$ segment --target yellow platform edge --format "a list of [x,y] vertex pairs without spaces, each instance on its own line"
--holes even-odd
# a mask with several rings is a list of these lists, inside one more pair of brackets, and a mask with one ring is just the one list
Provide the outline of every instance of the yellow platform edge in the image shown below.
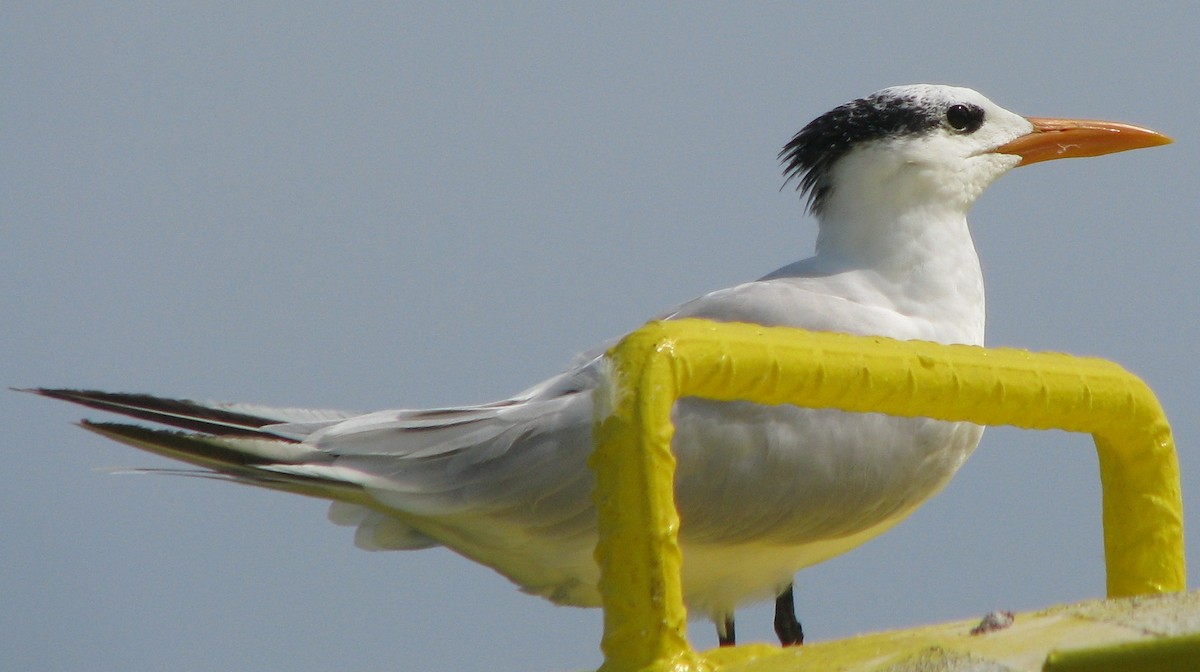
[[913,672],[917,670],[981,670],[989,672],[1098,672],[1118,669],[1124,672],[1194,672],[1200,668],[1200,593],[1192,592],[1092,601],[1015,614],[1010,626],[973,635],[980,617],[901,630],[865,634],[845,639],[815,643],[788,649],[759,644],[703,652],[707,661],[724,672],[827,672],[834,670],[861,672]]

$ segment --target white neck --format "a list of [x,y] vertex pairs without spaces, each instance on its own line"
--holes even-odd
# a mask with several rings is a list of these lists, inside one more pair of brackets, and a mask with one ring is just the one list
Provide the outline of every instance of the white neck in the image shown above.
[[967,224],[966,212],[975,198],[955,198],[927,193],[939,182],[928,175],[915,175],[912,165],[889,173],[880,170],[842,173],[840,187],[831,194],[821,214],[816,254],[824,268],[869,271],[881,292],[891,300],[897,313],[934,322],[941,340],[982,344],[984,331],[984,289],[981,268]]

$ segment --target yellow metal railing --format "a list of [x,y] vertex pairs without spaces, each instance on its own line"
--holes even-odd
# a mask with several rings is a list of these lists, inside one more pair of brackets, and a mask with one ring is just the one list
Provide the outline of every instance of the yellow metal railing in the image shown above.
[[600,537],[596,550],[604,609],[603,672],[709,670],[713,666],[688,646],[680,576],[679,520],[674,504],[671,408],[677,399],[688,396],[868,412],[1091,433],[1095,439],[1100,467],[1108,596],[1112,597],[1183,590],[1185,581],[1181,499],[1178,468],[1169,426],[1153,393],[1137,378],[1112,362],[1059,354],[938,344],[694,320],[652,322],[623,339],[610,353],[615,365],[615,385],[597,397],[597,447],[590,464],[596,474]]

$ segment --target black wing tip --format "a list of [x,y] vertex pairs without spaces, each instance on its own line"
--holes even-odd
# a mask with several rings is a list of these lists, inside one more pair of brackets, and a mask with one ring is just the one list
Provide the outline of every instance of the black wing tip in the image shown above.
[[[26,393],[67,401],[73,401],[85,399],[101,398],[117,396],[127,396],[117,393],[112,393],[99,390],[78,388],[25,387],[8,387],[12,391]],[[148,397],[151,395],[135,395]]]
[[29,388],[21,390],[103,411],[182,429],[217,436],[267,437],[288,442],[297,442],[294,438],[278,435],[261,428],[280,423],[276,419],[225,409],[209,404],[186,399],[167,398],[144,393],[122,393],[97,390],[62,388]]
[[144,426],[117,422],[98,422],[84,419],[76,423],[79,427],[113,440],[121,442],[146,451],[224,473],[232,473],[247,468],[274,463],[274,460],[226,446],[219,443],[220,438],[207,434],[174,429],[149,428]]
[[76,423],[82,428],[104,437],[156,455],[198,467],[203,471],[161,470],[165,472],[212,478],[315,497],[361,504],[361,486],[350,482],[315,475],[278,473],[263,468],[286,463],[270,457],[238,449],[235,445],[225,443],[222,437],[172,429],[161,429],[117,422],[99,422],[83,420]]
[[95,389],[76,388],[29,387],[31,388],[10,388],[16,391],[26,392],[57,399],[72,401],[77,400],[142,400],[154,402],[167,402],[184,401],[188,403],[196,403],[190,400],[182,399],[173,399],[145,393],[113,392]]
[[59,394],[62,394],[73,391],[66,388],[23,387],[8,386],[8,390],[14,392],[30,394],[41,396],[54,397]]
[[96,403],[141,401],[150,402],[170,402],[174,400],[145,393],[123,393],[111,392],[95,389],[73,388],[35,387],[9,387],[11,391],[33,394],[39,396],[86,405],[91,405]]

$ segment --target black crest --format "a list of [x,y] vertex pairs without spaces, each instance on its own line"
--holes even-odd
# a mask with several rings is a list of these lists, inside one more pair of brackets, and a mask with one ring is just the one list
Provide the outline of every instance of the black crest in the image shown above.
[[796,190],[808,194],[808,209],[815,214],[820,214],[831,188],[830,173],[833,165],[853,147],[867,141],[893,136],[926,132],[941,124],[946,105],[944,101],[931,100],[915,92],[893,89],[887,89],[842,105],[810,122],[785,145],[778,156],[784,165],[785,185],[796,179],[800,180]]

